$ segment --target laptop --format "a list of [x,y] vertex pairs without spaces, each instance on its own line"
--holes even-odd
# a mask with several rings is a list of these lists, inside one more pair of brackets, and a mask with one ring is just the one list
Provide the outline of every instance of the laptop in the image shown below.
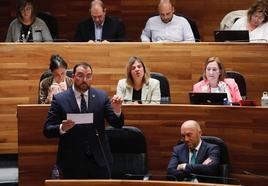
[[249,34],[248,30],[217,30],[215,31],[214,32],[214,36],[215,42],[249,42]]
[[194,92],[189,92],[189,97],[191,105],[192,104],[196,104],[213,105],[223,105],[224,103],[224,98],[228,99],[227,98],[227,93],[212,93]]

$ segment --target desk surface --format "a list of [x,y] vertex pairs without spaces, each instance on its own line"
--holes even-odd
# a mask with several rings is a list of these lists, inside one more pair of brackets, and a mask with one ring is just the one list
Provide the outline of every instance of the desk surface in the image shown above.
[[[147,142],[149,169],[150,173],[159,172],[165,174],[168,162],[171,155],[173,145],[177,144],[179,137],[180,126],[184,120],[192,119],[197,120],[200,124],[203,131],[203,135],[210,135],[217,136],[223,139],[227,145],[229,150],[231,177],[240,178],[242,171],[246,170],[265,175],[268,171],[268,132],[268,122],[267,118],[268,112],[268,107],[248,107],[226,106],[211,106],[189,105],[124,105],[123,110],[125,117],[125,124],[138,127],[142,130],[145,135]],[[49,179],[51,169],[56,160],[57,143],[57,139],[47,139],[43,136],[42,131],[43,125],[46,118],[49,105],[18,105],[17,109],[19,137],[18,139],[19,146],[20,186],[42,185],[42,180]],[[247,185],[246,179],[243,177],[241,184]],[[257,176],[249,179],[254,179],[255,183],[259,184]]]
[[46,180],[45,182],[45,186],[78,186],[76,185],[83,186],[234,186],[236,185],[216,184],[201,183],[181,182],[161,181],[152,181],[132,180]]

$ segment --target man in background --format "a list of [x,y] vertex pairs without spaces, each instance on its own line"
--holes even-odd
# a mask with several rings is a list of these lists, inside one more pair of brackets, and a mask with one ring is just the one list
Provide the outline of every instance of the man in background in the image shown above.
[[159,15],[151,17],[147,22],[145,27],[141,35],[141,41],[144,42],[195,42],[195,39],[190,25],[187,20],[183,17],[182,16],[178,16],[174,14],[175,10],[173,5],[171,1],[169,0],[160,0],[158,7]]
[[[181,137],[184,143],[175,146],[173,150],[172,155],[168,167],[167,174],[175,176],[179,180],[192,181],[196,182],[200,181],[199,178],[194,178],[191,174],[205,175],[212,176],[218,176],[218,166],[220,162],[220,151],[219,146],[212,144],[206,142],[201,139],[202,132],[200,126],[197,122],[192,120],[188,120],[183,123],[181,127]],[[201,181],[210,181],[205,179]]]
[[80,42],[97,42],[106,41],[104,42],[111,41],[109,42],[116,41],[126,41],[125,27],[123,23],[118,18],[109,16],[106,15],[106,9],[103,2],[100,0],[93,0],[91,3],[90,11],[91,17],[88,18],[80,23],[77,28],[75,35],[75,41]]

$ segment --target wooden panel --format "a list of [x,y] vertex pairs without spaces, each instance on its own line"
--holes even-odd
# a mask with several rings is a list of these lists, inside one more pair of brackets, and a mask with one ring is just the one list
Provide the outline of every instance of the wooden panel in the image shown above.
[[[176,12],[181,13],[193,19],[199,28],[199,31],[201,35],[202,41],[214,41],[213,36],[213,31],[219,28],[220,22],[224,16],[232,10],[247,9],[256,0],[245,0],[241,1],[227,0],[181,0],[179,1],[175,1],[175,8]],[[144,1],[140,0],[105,0],[108,14],[120,17],[124,21],[128,37],[130,41],[140,41],[140,35],[145,24],[149,17],[158,13],[157,6],[159,0],[148,0]],[[89,6],[89,0],[70,1],[58,0],[56,4],[53,0],[47,0],[45,1],[37,1],[36,3],[39,11],[49,11],[57,18],[59,30],[60,38],[66,38],[72,41],[74,36],[75,30],[79,22],[89,16],[88,10]],[[4,41],[5,39],[8,26],[11,21],[16,15],[15,6],[16,8],[16,0],[0,0],[0,41]],[[208,7],[210,7],[208,12]]]
[[[149,162],[149,171],[153,174],[157,173],[164,175],[166,172],[167,165],[171,155],[173,145],[175,145],[179,139],[180,124],[184,121],[190,119],[198,120],[203,130],[203,135],[210,135],[217,136],[223,139],[228,147],[230,159],[230,177],[241,179],[241,184],[246,185],[265,185],[265,179],[257,176],[253,176],[241,175],[243,171],[250,171],[257,174],[266,175],[268,171],[268,151],[267,147],[268,143],[268,122],[267,117],[268,111],[268,107],[254,107],[210,106],[177,105],[124,105],[123,110],[125,117],[125,124],[138,127],[142,130],[146,137]],[[55,161],[57,146],[57,140],[46,139],[42,134],[42,130],[46,117],[49,105],[19,105],[17,110],[18,114],[19,144],[19,164],[20,186],[42,185],[43,181],[50,178],[50,171]]]
[[69,64],[69,68],[73,68],[75,64],[82,61],[89,61],[93,66],[94,75],[93,86],[106,90],[111,97],[115,92],[118,80],[124,77],[124,69],[129,57],[133,55],[141,56],[151,71],[161,72],[169,78],[172,99],[172,103],[189,103],[188,98],[188,92],[192,90],[192,85],[197,82],[202,72],[203,62],[208,56],[217,56],[221,57],[225,65],[226,69],[239,71],[245,76],[246,80],[249,99],[255,99],[259,103],[263,91],[267,90],[268,84],[268,44],[246,44],[196,43],[197,44],[169,43],[164,44],[156,43],[122,43],[100,44],[71,43],[39,44],[13,44],[0,43],[0,119],[2,122],[0,126],[0,153],[17,153],[17,135],[16,104],[24,104],[37,103],[37,99],[39,79],[43,71],[48,68],[50,56],[57,53],[63,56]]
[[126,186],[124,185],[131,186],[231,186],[233,185],[220,184],[216,184],[200,183],[196,184],[196,183],[184,182],[180,182],[160,181],[153,181],[135,180],[46,180],[45,185],[48,186],[78,186],[76,185],[83,186]]

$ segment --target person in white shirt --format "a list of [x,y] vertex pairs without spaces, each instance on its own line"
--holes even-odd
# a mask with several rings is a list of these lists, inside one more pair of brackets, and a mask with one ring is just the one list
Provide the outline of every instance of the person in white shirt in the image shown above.
[[174,7],[171,2],[170,0],[160,0],[158,7],[159,13],[159,14],[160,15],[151,17],[147,22],[145,27],[141,35],[141,41],[144,42],[195,42],[195,40],[193,32],[190,25],[187,20],[183,17],[175,15],[174,12],[175,12]]
[[250,42],[268,42],[268,4],[267,0],[257,0],[249,9],[247,13],[247,16],[245,16],[239,19],[235,22],[231,28],[231,30],[248,30],[249,32],[249,36]]

